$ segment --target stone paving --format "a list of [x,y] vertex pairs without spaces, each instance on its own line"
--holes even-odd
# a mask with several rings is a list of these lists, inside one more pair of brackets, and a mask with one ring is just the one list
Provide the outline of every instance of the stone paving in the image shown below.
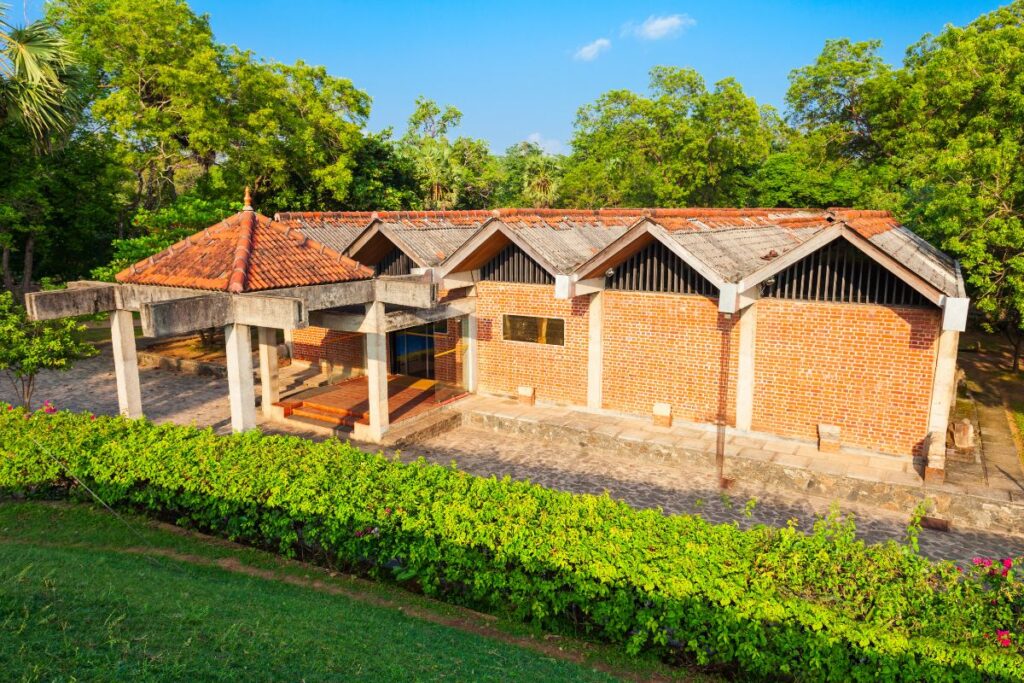
[[[812,496],[794,497],[758,494],[758,501],[748,516],[745,507],[748,497],[741,488],[723,495],[712,472],[694,472],[654,458],[627,459],[599,448],[551,443],[466,425],[416,444],[399,453],[404,460],[419,457],[445,465],[455,460],[462,469],[478,475],[510,476],[565,490],[592,493],[607,492],[638,507],[660,507],[665,513],[697,513],[714,522],[735,522],[743,528],[753,524],[785,525],[788,519],[798,519],[801,528],[809,528],[815,516],[828,510],[830,499]],[[226,380],[194,376],[153,368],[140,369],[143,407],[151,420],[212,427],[220,433],[230,430]],[[67,373],[47,373],[38,378],[37,403],[50,399],[59,408],[109,414],[117,413],[116,394],[109,345],[104,345],[102,355],[82,362]],[[949,533],[922,530],[921,549],[928,556],[963,561],[975,555],[1003,556],[1024,554],[1024,538],[956,528]],[[903,539],[907,517],[849,504],[842,509],[855,515],[861,536],[868,542]],[[301,428],[264,423],[260,426],[266,431],[306,434]],[[299,368],[282,373],[284,381],[294,384],[301,379]],[[0,385],[0,401],[11,401],[14,395],[10,387]]]

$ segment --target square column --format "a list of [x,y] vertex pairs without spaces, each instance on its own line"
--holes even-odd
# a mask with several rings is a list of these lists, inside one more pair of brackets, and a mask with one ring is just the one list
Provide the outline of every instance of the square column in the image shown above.
[[739,334],[738,359],[736,382],[736,426],[738,430],[749,431],[752,427],[752,416],[754,396],[755,345],[757,305],[755,302],[740,310],[738,329]]
[[471,393],[475,393],[477,389],[478,367],[478,317],[474,314],[468,314],[464,320],[463,325],[463,341],[465,348],[463,375],[466,390]]
[[942,330],[939,337],[928,424],[928,447],[925,480],[942,481],[945,475],[945,462],[946,436],[949,417],[956,389],[956,365],[959,337],[959,332],[955,330]]
[[588,335],[587,397],[587,405],[589,409],[600,410],[603,404],[603,292],[599,291],[592,295],[588,311],[589,320]]
[[273,404],[279,401],[278,374],[278,351],[276,329],[272,328],[259,327],[258,332],[261,388],[261,410],[264,417],[268,418],[272,417]]
[[366,363],[368,386],[369,418],[369,429],[366,435],[371,442],[379,442],[389,427],[387,352],[384,310],[384,304],[380,302],[366,304],[366,321],[371,331],[365,333]]
[[250,329],[248,325],[235,323],[225,326],[225,336],[228,380],[232,430],[236,433],[254,429],[256,425],[255,400]]
[[131,311],[118,309],[111,311],[110,318],[112,347],[114,360],[119,412],[122,416],[133,419],[142,417],[141,395],[133,317]]

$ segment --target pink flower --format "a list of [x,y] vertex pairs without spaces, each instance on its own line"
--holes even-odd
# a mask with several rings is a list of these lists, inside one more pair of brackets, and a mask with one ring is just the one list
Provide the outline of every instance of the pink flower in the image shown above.
[[48,400],[43,402],[43,412],[47,414],[52,414],[58,411],[56,409],[53,405],[51,401]]
[[1011,645],[1011,641],[1009,631],[1005,630],[997,630],[996,635],[998,640],[998,644],[1002,647],[1008,647]]
[[1002,561],[1003,566],[1005,569],[1009,569],[1013,566],[1013,562],[1012,558],[1004,558]]
[[94,414],[90,416],[90,420],[93,421],[95,421],[97,418],[95,414]]

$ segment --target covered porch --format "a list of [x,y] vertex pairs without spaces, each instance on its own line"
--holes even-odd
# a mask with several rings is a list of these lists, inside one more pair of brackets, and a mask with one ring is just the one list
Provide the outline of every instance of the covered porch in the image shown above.
[[278,364],[277,330],[288,332],[314,325],[364,335],[365,377],[344,389],[337,386],[332,404],[354,416],[361,441],[380,442],[393,418],[400,419],[430,403],[425,397],[436,392],[417,391],[416,382],[389,381],[387,333],[464,316],[462,347],[466,350],[465,388],[475,389],[475,300],[468,299],[438,304],[435,286],[423,275],[374,278],[372,270],[251,210],[247,197],[244,211],[118,274],[116,283],[83,281],[70,283],[67,289],[32,293],[25,299],[29,315],[37,321],[109,312],[119,412],[129,418],[143,417],[133,317],[138,314],[146,337],[160,338],[214,328],[224,329],[232,431],[241,432],[256,428],[256,397],[253,361],[253,336],[257,339],[261,406],[264,418],[274,419],[281,397]]

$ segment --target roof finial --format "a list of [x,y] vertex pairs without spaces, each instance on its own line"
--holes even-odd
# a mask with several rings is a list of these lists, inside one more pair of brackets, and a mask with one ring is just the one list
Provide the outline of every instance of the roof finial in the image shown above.
[[243,204],[243,211],[253,211],[251,195],[249,186],[247,185],[245,188],[245,192]]

